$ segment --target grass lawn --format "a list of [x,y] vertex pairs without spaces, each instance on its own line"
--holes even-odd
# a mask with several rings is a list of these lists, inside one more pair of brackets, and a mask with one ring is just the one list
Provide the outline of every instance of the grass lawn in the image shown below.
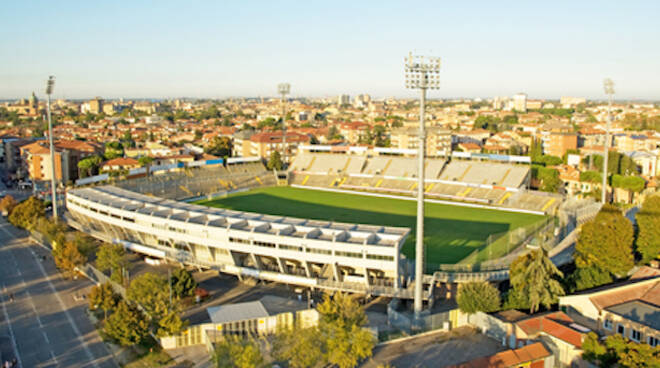
[[[412,201],[322,191],[289,187],[270,187],[258,189],[208,201],[204,200],[195,203],[208,206],[275,215],[343,222],[404,227],[409,227],[412,231],[405,244],[402,251],[407,258],[414,259],[414,253],[416,218],[416,202]],[[489,235],[504,232],[542,220],[541,216],[467,207],[427,203],[425,207],[425,242],[428,263],[456,263],[484,245]]]

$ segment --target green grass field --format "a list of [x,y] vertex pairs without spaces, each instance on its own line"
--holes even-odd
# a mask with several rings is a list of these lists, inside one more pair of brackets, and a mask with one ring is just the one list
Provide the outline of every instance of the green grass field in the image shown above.
[[[208,206],[275,215],[343,222],[404,227],[410,227],[412,232],[402,249],[407,258],[414,258],[414,253],[416,218],[416,203],[412,201],[286,187],[267,187],[212,200],[203,200],[195,203]],[[543,220],[541,216],[467,207],[427,203],[425,207],[425,237],[427,263],[444,264],[457,263],[475,250],[484,246],[489,235],[504,232]]]

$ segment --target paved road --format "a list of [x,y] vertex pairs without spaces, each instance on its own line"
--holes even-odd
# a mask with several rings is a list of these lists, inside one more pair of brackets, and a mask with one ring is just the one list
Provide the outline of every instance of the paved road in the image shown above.
[[[76,301],[74,295],[86,294],[91,286],[90,282],[86,280],[71,281],[62,279],[56,269],[48,251],[30,242],[23,232],[8,224],[5,219],[0,220],[0,340],[8,337],[12,348],[9,354],[15,355],[22,367],[118,367],[113,358],[86,315],[86,300]],[[4,360],[7,353],[2,348]]]

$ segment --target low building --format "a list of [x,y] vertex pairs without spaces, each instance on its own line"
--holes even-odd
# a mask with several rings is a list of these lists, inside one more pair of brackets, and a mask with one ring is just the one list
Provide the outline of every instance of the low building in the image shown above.
[[478,358],[461,364],[451,366],[450,368],[516,368],[520,367],[541,368],[550,368],[554,366],[554,357],[542,343],[538,342],[517,349],[507,350],[490,356]]
[[589,322],[591,328],[604,335],[619,334],[633,341],[646,343],[654,347],[659,345],[660,339],[660,289],[660,270],[647,267],[642,267],[626,282],[608,285],[589,291],[582,292],[574,295],[560,297],[559,302],[560,308],[570,316]]
[[121,171],[134,169],[140,167],[139,161],[133,158],[125,158],[117,158],[109,160],[103,163],[100,168],[101,173]]
[[312,327],[318,325],[319,315],[316,309],[311,309],[306,302],[268,295],[258,300],[254,301],[216,306],[207,308],[209,319],[205,322],[191,326],[178,335],[161,338],[161,345],[166,349],[205,344],[209,346],[218,341],[225,335],[256,336],[272,335],[280,329],[294,327],[294,322],[303,328]]
[[[276,132],[265,132],[245,135],[241,134],[234,135],[233,155],[241,157],[260,157],[264,159],[269,159],[272,151],[284,152],[283,141],[283,134],[280,130]],[[293,132],[286,132],[286,144],[288,156],[292,157],[296,155],[298,145],[307,143],[311,140],[309,136]]]
[[[66,182],[74,180],[78,178],[78,169],[77,165],[79,161],[87,157],[100,153],[100,147],[89,142],[61,140],[54,142],[55,160],[55,178],[59,181]],[[52,163],[49,142],[45,140],[41,140],[20,147],[22,164],[31,179],[35,181],[46,181],[51,180],[52,174]]]

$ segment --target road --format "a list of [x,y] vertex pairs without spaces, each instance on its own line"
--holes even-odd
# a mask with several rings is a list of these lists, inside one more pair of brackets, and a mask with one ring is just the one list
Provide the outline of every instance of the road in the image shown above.
[[87,280],[65,280],[59,274],[48,251],[33,243],[26,237],[26,233],[12,226],[3,218],[0,222],[0,346],[2,359],[9,360],[15,356],[21,367],[117,367],[112,355],[103,342],[86,314],[87,300],[75,301],[74,296],[87,293],[92,284]]

